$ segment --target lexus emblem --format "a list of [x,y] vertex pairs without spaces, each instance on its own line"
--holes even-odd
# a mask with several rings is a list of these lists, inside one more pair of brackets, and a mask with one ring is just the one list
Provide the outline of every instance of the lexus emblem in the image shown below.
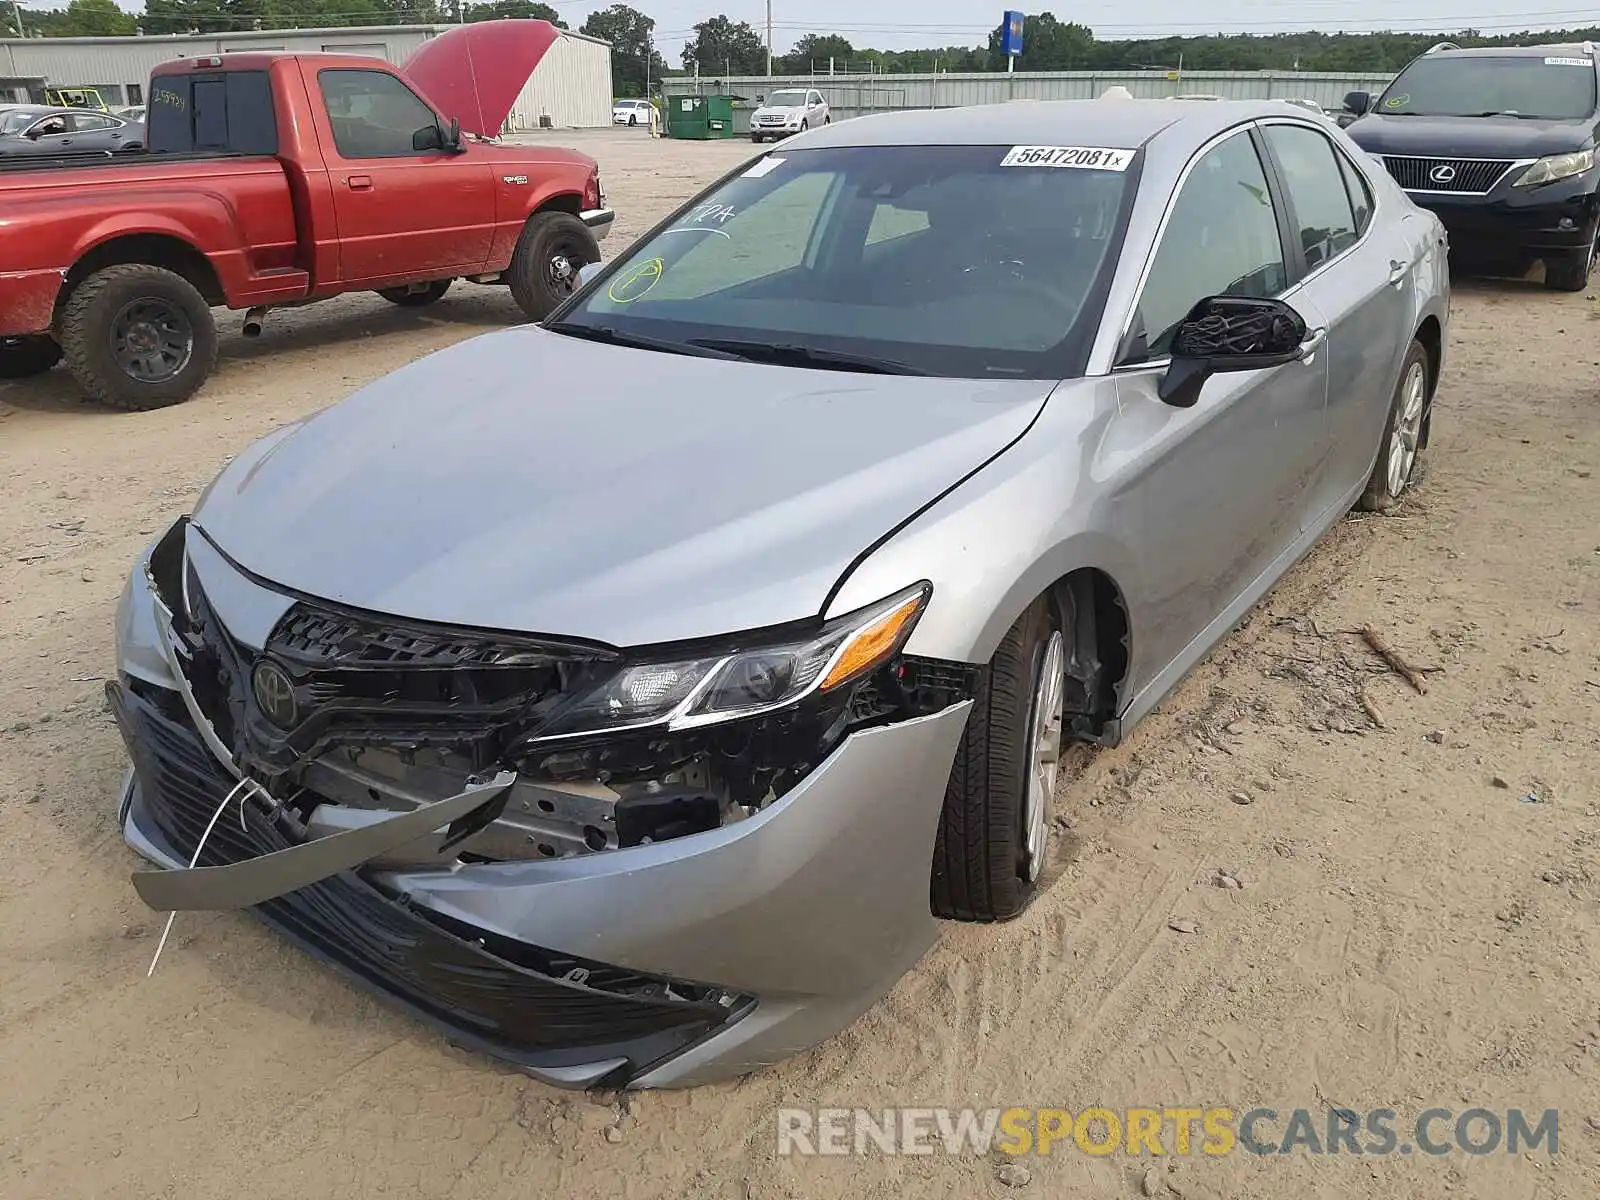
[[1440,184],[1447,184],[1453,181],[1457,175],[1457,169],[1453,166],[1446,163],[1433,167],[1429,174],[1429,181]]
[[280,728],[289,729],[295,724],[298,713],[293,683],[283,669],[270,660],[262,660],[255,666],[252,678],[252,688],[256,702],[267,719]]

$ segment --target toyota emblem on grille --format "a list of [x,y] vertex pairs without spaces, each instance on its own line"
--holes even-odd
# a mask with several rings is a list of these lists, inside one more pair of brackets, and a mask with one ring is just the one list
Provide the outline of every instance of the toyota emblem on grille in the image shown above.
[[1457,171],[1454,166],[1447,164],[1441,164],[1433,168],[1429,174],[1429,178],[1433,183],[1448,184],[1456,178]]
[[252,689],[257,703],[265,716],[276,726],[287,729],[294,725],[297,717],[297,706],[293,683],[281,667],[269,660],[262,660],[255,666],[252,678]]

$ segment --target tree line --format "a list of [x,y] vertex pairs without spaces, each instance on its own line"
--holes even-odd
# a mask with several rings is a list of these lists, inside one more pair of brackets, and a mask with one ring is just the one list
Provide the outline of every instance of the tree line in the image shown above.
[[[1600,41],[1600,27],[1484,36],[1474,29],[1433,32],[1224,34],[1132,40],[1098,40],[1090,27],[1043,12],[1026,17],[1024,49],[1015,66],[1021,71],[1120,71],[1144,69],[1305,71],[1314,72],[1393,72],[1438,40],[1449,40],[1465,46]],[[569,26],[554,8],[537,0],[148,0],[143,14],[127,14],[112,0],[73,0],[62,10],[23,10],[28,36],[88,36],[235,32],[249,29],[465,22],[509,18],[545,19],[565,29]],[[655,21],[638,9],[621,3],[591,13],[578,30],[612,43],[614,85],[619,95],[641,96],[664,75],[699,74],[705,77],[763,75],[768,53],[754,26],[719,13],[696,24],[675,65],[669,65],[655,44]],[[774,74],[796,76],[827,72],[831,59],[837,72],[913,73],[1005,71],[1001,26],[995,26],[984,45],[889,51],[857,46],[839,34],[808,33],[771,61]]]

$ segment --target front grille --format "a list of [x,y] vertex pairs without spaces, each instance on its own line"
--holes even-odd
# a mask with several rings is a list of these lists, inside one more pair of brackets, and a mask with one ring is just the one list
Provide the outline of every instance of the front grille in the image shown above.
[[1444,158],[1429,158],[1385,155],[1383,160],[1390,174],[1403,189],[1410,191],[1427,191],[1466,194],[1483,194],[1489,192],[1513,164],[1511,160],[1487,160]]
[[[498,1057],[529,1066],[552,1067],[621,1056],[639,1068],[681,1049],[748,1009],[750,999],[603,964],[574,959],[504,939],[485,947],[473,927],[444,922],[388,896],[356,873],[342,873],[260,905],[255,914],[308,951],[342,969],[450,1033]],[[215,765],[194,733],[127,688],[112,684],[108,695],[133,763],[143,809],[162,836],[187,860],[232,781]],[[287,818],[251,801],[240,812],[233,804],[216,822],[199,859],[200,866],[222,865],[286,848],[296,841],[286,830]]]

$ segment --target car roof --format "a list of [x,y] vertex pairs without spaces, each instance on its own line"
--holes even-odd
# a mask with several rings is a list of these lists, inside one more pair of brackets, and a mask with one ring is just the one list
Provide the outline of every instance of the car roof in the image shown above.
[[901,111],[855,117],[803,135],[805,146],[1028,145],[1082,146],[1136,150],[1167,129],[1188,135],[1180,140],[1202,142],[1227,129],[1252,120],[1282,116],[1296,110],[1277,101],[1145,99],[1108,98],[1092,100],[1020,101],[946,109]]
[[1592,43],[1555,43],[1529,46],[1492,46],[1444,49],[1434,51],[1422,57],[1429,58],[1488,58],[1561,56],[1566,57],[1593,57],[1595,49]]

